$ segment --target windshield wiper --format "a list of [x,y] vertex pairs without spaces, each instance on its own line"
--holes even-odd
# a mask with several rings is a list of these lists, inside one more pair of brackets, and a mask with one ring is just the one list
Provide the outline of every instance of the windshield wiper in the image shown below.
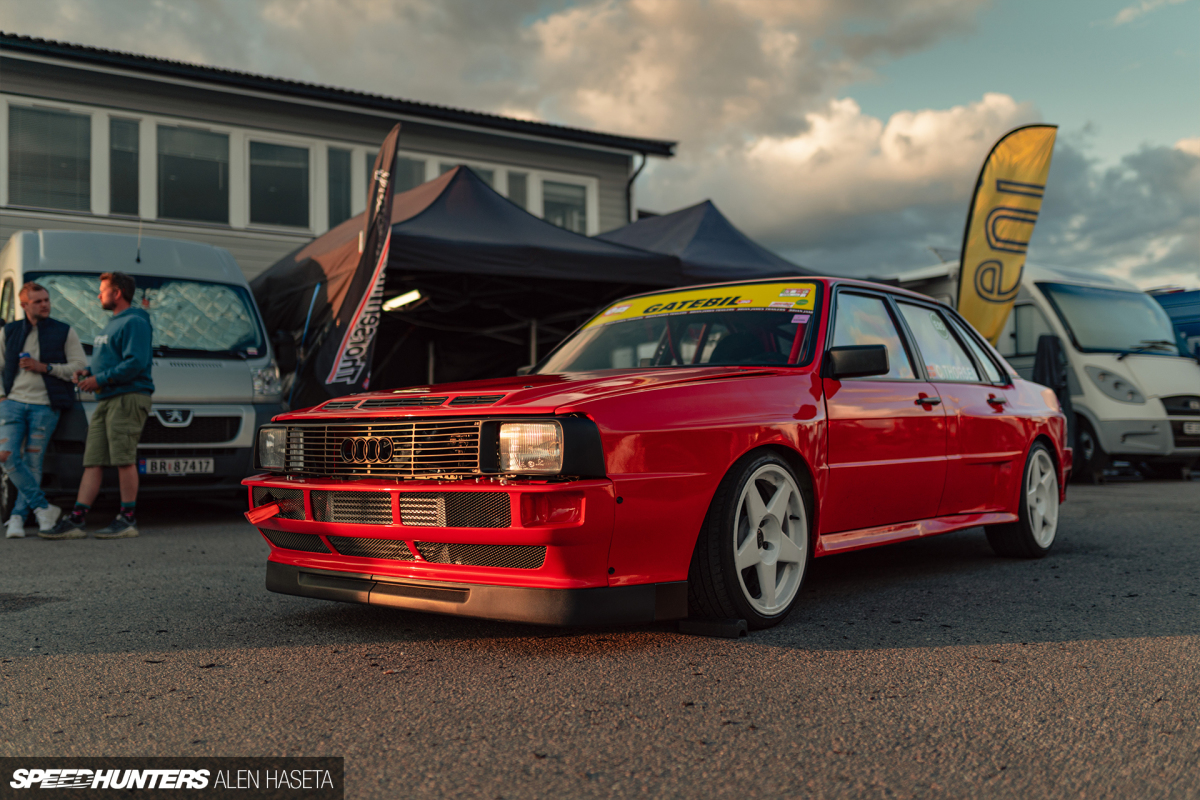
[[1123,360],[1126,356],[1155,350],[1166,350],[1175,348],[1175,342],[1167,340],[1141,340],[1139,346],[1130,350],[1124,352],[1116,358],[1118,361]]

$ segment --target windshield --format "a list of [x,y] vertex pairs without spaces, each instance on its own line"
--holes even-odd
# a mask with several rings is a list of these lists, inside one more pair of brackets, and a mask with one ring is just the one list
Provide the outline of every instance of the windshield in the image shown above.
[[[222,358],[253,358],[266,353],[262,333],[253,309],[252,300],[245,288],[226,284],[135,275],[136,287],[132,305],[148,311],[154,330],[153,345],[156,351]],[[95,338],[111,320],[112,313],[103,309],[98,300],[100,274],[72,273],[31,273],[26,278],[45,286],[50,295],[52,316],[71,325],[89,352]]]
[[615,369],[709,365],[772,365],[805,363],[808,332],[815,329],[816,283],[772,283],[675,291],[621,301],[609,307],[560,346],[537,371],[544,374]]
[[1051,283],[1037,283],[1039,287],[1049,299],[1078,349],[1082,351],[1133,352],[1179,356],[1170,319],[1159,304],[1143,292]]

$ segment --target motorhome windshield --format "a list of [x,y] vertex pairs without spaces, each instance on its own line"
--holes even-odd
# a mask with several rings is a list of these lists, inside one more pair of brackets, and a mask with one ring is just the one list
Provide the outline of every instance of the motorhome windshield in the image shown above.
[[1070,334],[1076,348],[1082,351],[1120,352],[1178,356],[1174,332],[1169,318],[1161,306],[1148,295],[1141,292],[1066,284],[1038,283],[1038,287],[1047,297]]
[[[133,305],[149,312],[154,330],[153,346],[157,352],[213,358],[254,358],[266,353],[263,334],[257,320],[249,293],[242,287],[219,283],[137,275]],[[94,339],[111,319],[111,313],[102,308],[98,300],[99,274],[73,273],[31,273],[25,277],[46,287],[50,295],[53,317],[72,325],[89,353]]]

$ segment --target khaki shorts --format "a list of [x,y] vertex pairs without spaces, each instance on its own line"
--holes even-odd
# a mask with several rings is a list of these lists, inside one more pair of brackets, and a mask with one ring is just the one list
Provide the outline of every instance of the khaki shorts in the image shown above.
[[99,401],[89,426],[83,461],[84,467],[107,466],[128,466],[137,462],[137,445],[151,406],[151,396],[143,393],[125,393]]

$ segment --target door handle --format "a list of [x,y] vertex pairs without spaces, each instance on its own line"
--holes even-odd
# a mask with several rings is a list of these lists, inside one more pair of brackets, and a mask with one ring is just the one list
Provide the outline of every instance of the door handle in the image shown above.
[[1007,399],[1003,397],[989,396],[986,402],[991,405],[999,407],[1006,405],[1008,403]]
[[941,397],[919,397],[914,404],[924,406],[935,406],[942,403]]

